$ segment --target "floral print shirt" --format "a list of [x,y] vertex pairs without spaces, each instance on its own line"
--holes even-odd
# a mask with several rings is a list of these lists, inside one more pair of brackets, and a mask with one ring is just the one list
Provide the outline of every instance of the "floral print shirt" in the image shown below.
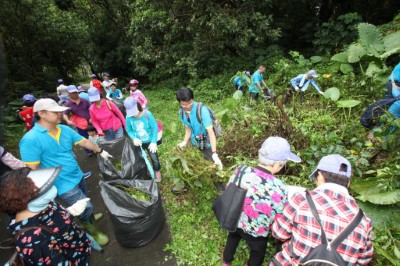
[[[244,201],[243,210],[239,220],[238,227],[246,233],[256,237],[267,237],[271,226],[274,220],[275,216],[282,213],[284,206],[287,202],[287,188],[284,182],[276,178],[267,170],[258,166],[254,168],[246,167],[244,174],[241,181],[240,187],[248,190]],[[238,173],[238,169],[237,168],[228,183],[232,183]]]
[[28,265],[55,265],[59,266],[70,265],[89,265],[89,259],[91,251],[91,243],[86,234],[74,221],[70,213],[59,204],[52,201],[47,208],[35,216],[9,225],[9,229],[15,234],[20,230],[27,227],[40,225],[45,226],[52,230],[52,234],[43,228],[34,228],[27,230],[20,235],[16,242],[16,248],[20,255]]

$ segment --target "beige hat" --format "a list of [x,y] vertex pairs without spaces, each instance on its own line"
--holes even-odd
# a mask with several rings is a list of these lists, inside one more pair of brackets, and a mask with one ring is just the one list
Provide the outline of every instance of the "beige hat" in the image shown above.
[[60,106],[52,99],[48,98],[44,98],[37,101],[35,103],[33,107],[33,111],[35,112],[42,111],[61,112],[62,112],[69,109],[68,107],[64,107]]

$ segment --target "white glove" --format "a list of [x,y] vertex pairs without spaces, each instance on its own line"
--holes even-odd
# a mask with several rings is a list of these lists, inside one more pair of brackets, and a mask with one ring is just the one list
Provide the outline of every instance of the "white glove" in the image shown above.
[[179,142],[178,146],[181,150],[182,149],[188,144],[186,143],[188,142],[184,141],[180,143]]
[[136,138],[134,138],[133,141],[134,145],[137,146],[141,146],[142,145],[142,141],[140,139]]
[[108,160],[109,158],[113,158],[113,156],[111,155],[106,151],[102,149],[102,150],[99,154],[104,160]]
[[215,164],[216,166],[217,164],[218,170],[222,170],[223,166],[221,161],[218,156],[218,154],[214,152],[212,155],[212,158]]
[[90,200],[90,198],[83,198],[85,199],[78,200],[76,203],[66,209],[74,216],[78,216],[83,213],[87,205]]
[[155,143],[151,143],[148,148],[151,153],[156,153],[157,151],[157,144]]
[[318,92],[322,95],[324,95],[324,92],[320,91]]
[[297,85],[295,88],[295,91],[299,91],[299,87]]

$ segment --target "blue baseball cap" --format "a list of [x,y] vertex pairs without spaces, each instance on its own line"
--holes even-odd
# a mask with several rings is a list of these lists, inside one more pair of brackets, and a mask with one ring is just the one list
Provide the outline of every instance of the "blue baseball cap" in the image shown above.
[[137,107],[137,101],[136,99],[132,97],[128,97],[124,102],[124,105],[126,109],[127,116],[137,116],[139,113],[139,111]]
[[97,77],[96,74],[92,73],[94,74],[91,74],[91,78],[96,78]]
[[92,102],[99,101],[100,99],[100,94],[97,88],[93,87],[91,87],[89,88],[87,94],[88,92],[89,100]]
[[313,76],[311,77],[315,78],[319,76],[317,75],[315,70],[311,70],[307,72],[307,74]]
[[295,162],[301,162],[301,161],[300,157],[299,157],[293,153],[291,151],[290,145],[287,140],[281,137],[268,137],[263,143],[261,148],[259,150],[259,157],[270,160],[277,161],[285,161],[287,160]]
[[67,89],[69,94],[70,93],[78,92],[78,90],[76,86],[74,85],[69,85]]
[[58,79],[58,83],[63,83],[64,82],[63,79]]
[[351,165],[349,161],[343,157],[338,154],[333,154],[322,157],[318,164],[316,168],[313,172],[309,177],[313,179],[316,178],[317,174],[318,174],[318,170],[320,170],[336,174],[345,176],[350,179],[351,175]]
[[33,95],[29,94],[25,94],[22,98],[23,102],[35,102],[36,100],[36,99]]

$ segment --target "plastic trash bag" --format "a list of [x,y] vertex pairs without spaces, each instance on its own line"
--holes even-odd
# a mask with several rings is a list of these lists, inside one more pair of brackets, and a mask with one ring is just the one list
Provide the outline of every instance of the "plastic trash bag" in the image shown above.
[[122,138],[117,140],[109,141],[103,141],[98,145],[105,150],[114,157],[105,161],[101,156],[97,156],[98,160],[99,168],[103,175],[105,180],[122,179],[151,179],[147,171],[147,167],[141,153],[140,147],[135,147],[132,142],[129,138]]
[[[110,181],[100,181],[101,195],[106,206],[110,213],[114,231],[117,240],[122,246],[129,247],[140,247],[145,245],[157,237],[162,230],[165,220],[165,216],[160,195],[159,194],[157,185],[155,182],[147,180],[114,180]],[[129,187],[133,187],[151,196],[151,201],[146,201],[138,200],[132,197],[127,193],[113,186],[118,185]]]

